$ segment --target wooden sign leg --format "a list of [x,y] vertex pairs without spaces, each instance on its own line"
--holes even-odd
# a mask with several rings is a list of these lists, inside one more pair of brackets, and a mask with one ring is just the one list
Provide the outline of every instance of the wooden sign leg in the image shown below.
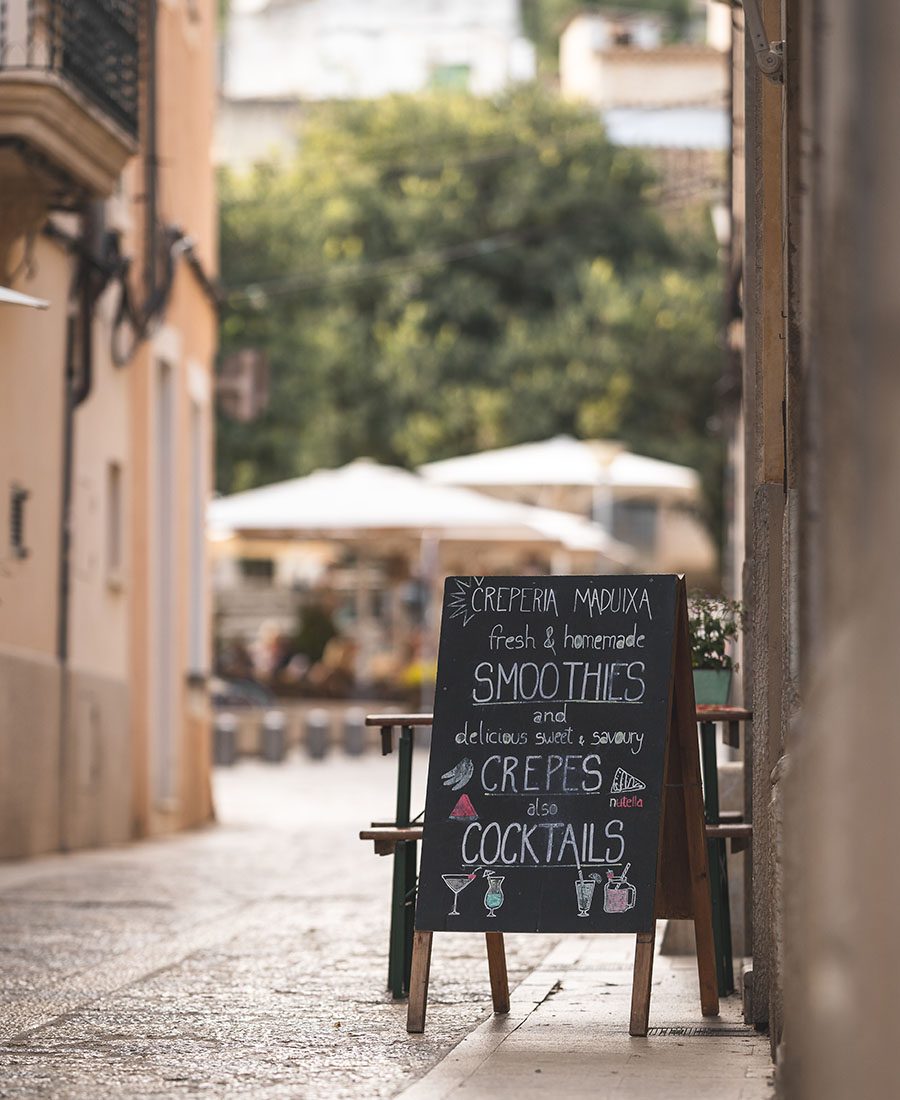
[[[705,832],[693,825],[688,827],[688,844],[691,872],[691,882],[700,992],[701,1009],[703,1016],[715,1016],[719,1014],[718,985],[709,874]],[[685,807],[689,821],[704,820],[700,784],[692,785],[685,783]]]
[[655,931],[656,923],[654,919],[652,931],[637,934],[634,968],[630,1023],[629,1032],[631,1036],[646,1036],[648,1031],[652,976],[655,945]]
[[719,1003],[709,870],[702,788],[687,616],[687,601],[683,580],[680,585],[676,635],[673,723],[680,750],[684,797],[684,807],[691,886],[692,908],[696,940],[701,1006],[703,1016],[719,1015]]
[[496,1014],[504,1014],[509,1012],[510,1008],[509,991],[504,942],[502,933],[487,932],[485,935],[493,1005],[493,1009]]
[[408,1006],[407,1029],[409,1033],[422,1033],[425,1026],[433,933],[429,931],[415,931],[413,942]]

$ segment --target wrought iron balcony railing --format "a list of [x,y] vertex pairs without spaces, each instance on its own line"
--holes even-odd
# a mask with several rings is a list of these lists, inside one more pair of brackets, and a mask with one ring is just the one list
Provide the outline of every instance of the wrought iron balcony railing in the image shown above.
[[136,137],[138,129],[139,27],[140,0],[0,0],[0,72],[37,70],[55,74],[72,85],[131,137]]

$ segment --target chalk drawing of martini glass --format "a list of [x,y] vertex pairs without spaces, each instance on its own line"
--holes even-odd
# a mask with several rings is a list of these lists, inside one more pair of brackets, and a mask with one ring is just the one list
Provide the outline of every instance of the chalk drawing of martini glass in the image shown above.
[[475,873],[463,873],[461,874],[444,874],[441,876],[444,882],[454,895],[453,906],[447,915],[460,915],[457,906],[458,895],[477,878]]

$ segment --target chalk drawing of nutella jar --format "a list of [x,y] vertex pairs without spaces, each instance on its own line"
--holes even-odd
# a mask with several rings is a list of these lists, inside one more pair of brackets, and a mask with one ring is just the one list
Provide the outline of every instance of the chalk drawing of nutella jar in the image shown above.
[[627,874],[630,867],[630,863],[625,866],[621,874],[617,876],[611,870],[607,870],[607,881],[604,885],[604,894],[603,907],[605,912],[614,914],[627,912],[634,907],[636,900],[636,888],[627,881]]

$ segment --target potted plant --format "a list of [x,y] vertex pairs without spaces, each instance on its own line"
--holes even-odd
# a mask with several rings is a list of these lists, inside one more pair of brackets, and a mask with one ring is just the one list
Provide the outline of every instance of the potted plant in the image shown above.
[[744,609],[740,602],[712,596],[696,590],[690,595],[688,612],[695,696],[697,704],[724,706],[728,699],[733,671],[737,668],[733,661],[731,653],[743,621]]

